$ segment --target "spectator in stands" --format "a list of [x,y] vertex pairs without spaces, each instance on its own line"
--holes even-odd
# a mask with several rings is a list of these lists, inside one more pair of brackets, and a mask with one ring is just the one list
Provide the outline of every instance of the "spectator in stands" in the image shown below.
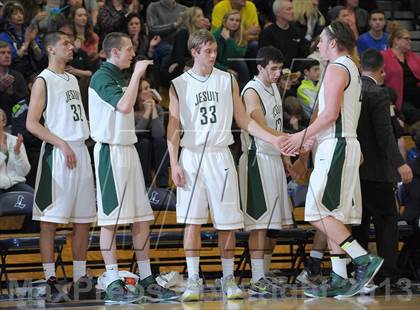
[[188,41],[190,34],[200,29],[206,29],[210,28],[210,23],[208,19],[204,17],[203,11],[199,7],[193,6],[181,13],[182,19],[182,23],[180,28],[176,34],[173,47],[169,61],[167,65],[163,67],[167,76],[169,81],[182,74],[186,68],[187,63],[190,63],[189,67],[191,67],[192,56],[188,48]]
[[23,99],[27,98],[29,94],[27,86],[24,78],[21,73],[10,68],[12,61],[12,54],[10,45],[6,42],[0,40],[0,108],[4,111],[6,115],[7,123],[11,124],[12,112],[12,107],[17,103]]
[[384,30],[386,22],[385,13],[380,10],[374,10],[369,13],[369,24],[370,30],[360,36],[357,43],[359,55],[361,55],[365,50],[369,48],[373,48],[379,51],[385,50],[387,48],[388,40],[388,34]]
[[33,193],[33,189],[29,185],[25,184],[25,177],[30,170],[30,166],[23,143],[23,138],[21,134],[16,137],[4,131],[7,123],[6,113],[0,108],[0,195],[6,192],[17,191],[24,191]]
[[251,1],[241,0],[222,0],[215,5],[213,10],[212,17],[212,30],[220,28],[222,25],[225,14],[233,9],[238,10],[241,16],[241,23],[245,36],[245,37],[248,42],[257,41],[260,33],[260,29],[258,21],[258,16],[255,5]]
[[148,37],[146,33],[146,28],[140,16],[136,13],[131,13],[126,17],[127,23],[127,31],[133,43],[133,47],[136,54],[136,56],[141,56],[144,58],[153,58],[153,51],[156,45],[158,45],[160,41],[160,36],[155,36],[149,41]]
[[388,22],[389,44],[389,48],[382,52],[384,59],[384,69],[386,74],[385,79],[385,85],[396,90],[397,94],[397,100],[396,105],[398,111],[402,111],[406,123],[412,124],[420,120],[420,57],[410,49],[410,35],[409,31],[402,27],[396,22]]
[[240,12],[236,10],[228,11],[223,18],[222,26],[218,29],[212,30],[217,42],[217,55],[215,67],[222,70],[231,72],[238,78],[240,89],[249,81],[250,77],[248,67],[245,61],[238,59],[244,57],[246,53],[246,46],[247,44],[241,27]]
[[357,134],[364,160],[360,167],[360,177],[362,196],[363,215],[360,226],[353,227],[353,235],[359,242],[361,246],[367,248],[369,240],[371,217],[375,227],[376,243],[379,256],[384,257],[384,263],[374,282],[379,283],[388,278],[395,283],[398,279],[397,263],[398,257],[398,228],[397,224],[398,216],[395,204],[394,185],[398,179],[396,174],[397,170],[403,183],[410,183],[413,177],[411,168],[406,164],[399,151],[393,131],[390,116],[390,100],[388,96],[388,92],[379,86],[383,83],[383,71],[384,61],[380,52],[374,49],[368,49],[362,55],[361,61],[362,73],[362,98],[361,111],[357,130]]
[[297,95],[299,100],[306,115],[310,118],[312,114],[314,107],[316,98],[320,88],[320,82],[319,84],[320,76],[320,65],[319,61],[315,60],[308,60],[302,63],[303,67],[304,80],[302,80],[301,84],[297,90]]
[[294,18],[293,6],[290,0],[276,0],[273,5],[273,11],[276,18],[275,23],[265,28],[261,33],[259,45],[260,47],[267,46],[272,46],[277,48],[282,52],[285,57],[285,67],[289,68],[292,70],[295,68],[290,68],[293,58],[305,58],[308,53],[308,46],[306,41],[292,23]]
[[341,0],[337,3],[346,7],[349,13],[349,25],[355,35],[356,39],[358,39],[359,35],[366,32],[368,29],[368,13],[366,10],[359,7],[359,0]]
[[258,41],[261,30],[259,25],[258,16],[255,5],[251,1],[241,0],[223,0],[215,5],[212,15],[212,29],[221,28],[224,15],[233,9],[240,11],[241,19],[241,24],[247,43],[247,48],[245,58],[248,58],[247,64],[250,75],[257,74],[256,62],[252,59],[255,59],[259,48]]
[[151,88],[149,80],[141,79],[135,110],[135,123],[138,140],[136,146],[140,159],[146,186],[147,187],[151,186],[152,182],[152,170],[155,172],[156,187],[167,187],[169,178],[168,168],[169,166],[169,157],[166,156],[167,148],[164,124],[164,110],[159,104],[160,98],[154,89]]
[[293,0],[293,6],[295,25],[301,30],[301,34],[304,35],[305,39],[310,42],[312,39],[320,34],[326,22],[324,17],[318,8],[319,0],[310,0],[312,1],[304,0]]
[[99,58],[98,51],[99,53],[99,37],[93,30],[93,26],[88,16],[87,10],[81,6],[74,6],[70,11],[70,20],[73,21],[76,38],[76,40],[80,41],[81,49],[86,52],[88,56],[91,63],[95,63]]
[[334,7],[330,10],[328,15],[330,22],[332,22],[337,20],[348,24],[349,22],[349,12],[346,8],[346,7],[340,5]]
[[75,9],[77,7],[84,7],[86,10],[90,19],[92,26],[95,26],[97,22],[98,12],[98,5],[96,0],[65,0],[62,8],[63,12],[66,17],[70,17],[71,11]]
[[126,28],[126,22],[125,17],[128,12],[128,8],[125,4],[125,0],[106,0],[104,5],[99,9],[97,20],[97,27],[99,36],[101,41],[102,41],[107,33],[116,32],[123,32]]
[[41,42],[38,36],[38,28],[30,26],[28,28],[24,23],[25,12],[23,6],[18,2],[8,2],[6,4],[4,13],[6,21],[4,32],[0,33],[0,40],[5,41],[9,44],[12,50],[12,68],[22,73],[25,77],[37,70],[36,62],[40,61],[42,57]]
[[303,130],[307,127],[309,123],[309,119],[304,110],[301,104],[297,98],[292,96],[288,96],[284,101],[284,113],[283,111],[284,122],[283,126],[285,131],[290,133],[294,133]]
[[[153,36],[157,35],[160,36],[161,40],[158,45],[154,48],[153,57],[154,64],[153,69],[155,77],[162,75],[166,77],[166,73],[171,55],[176,34],[182,25],[182,18],[181,13],[185,11],[187,7],[176,2],[176,0],[160,0],[156,2],[150,3],[147,9],[147,24],[149,28],[149,34]],[[155,83],[161,83],[158,79]]]
[[47,0],[22,0],[20,1],[26,13],[27,13],[25,17],[25,24],[29,25],[36,16],[43,13],[45,14],[46,12],[44,9],[45,4],[46,6]]

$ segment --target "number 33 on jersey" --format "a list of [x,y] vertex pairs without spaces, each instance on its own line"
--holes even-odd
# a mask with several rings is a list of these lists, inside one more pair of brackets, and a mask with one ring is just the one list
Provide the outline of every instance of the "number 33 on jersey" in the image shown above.
[[228,73],[214,68],[210,75],[205,77],[197,75],[190,70],[180,76],[172,81],[179,102],[180,116],[180,121],[183,132],[183,136],[181,142],[181,147],[196,147],[206,143],[206,147],[225,147],[233,143],[233,137],[231,133],[231,129],[233,114],[232,76]]

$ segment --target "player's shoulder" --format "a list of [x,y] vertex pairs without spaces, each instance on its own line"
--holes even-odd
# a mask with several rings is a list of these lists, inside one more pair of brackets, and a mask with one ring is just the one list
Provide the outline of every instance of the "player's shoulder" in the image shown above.
[[110,80],[113,80],[112,76],[105,70],[102,70],[100,67],[92,76],[91,78],[89,87],[94,88],[98,88],[99,86],[107,84]]

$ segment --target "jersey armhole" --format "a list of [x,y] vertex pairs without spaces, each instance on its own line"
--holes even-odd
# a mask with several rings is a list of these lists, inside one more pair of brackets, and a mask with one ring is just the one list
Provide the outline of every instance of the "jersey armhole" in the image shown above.
[[45,99],[43,112],[45,112],[46,108],[47,108],[48,96],[47,85],[46,80],[45,78],[41,76],[37,76],[35,80],[38,79],[42,79],[44,81],[45,91]]
[[176,96],[178,100],[179,103],[179,96],[174,83],[173,82],[172,80],[170,83],[170,86],[172,86]]
[[262,99],[259,94],[257,90],[256,89],[252,87],[250,87],[246,88],[243,92],[242,97],[243,99],[243,97],[248,90],[253,90],[257,95],[259,99],[259,103],[264,115],[266,115],[266,111],[264,106],[263,103]]
[[347,71],[348,75],[348,82],[344,90],[344,91],[347,90],[347,89],[349,86],[351,82],[351,75],[349,69],[344,65],[340,63],[330,63],[333,65],[337,65],[342,67]]

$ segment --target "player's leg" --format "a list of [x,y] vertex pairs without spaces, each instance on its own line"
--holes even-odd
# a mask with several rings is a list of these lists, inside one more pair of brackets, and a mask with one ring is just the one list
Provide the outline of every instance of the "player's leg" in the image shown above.
[[140,294],[145,296],[154,300],[168,300],[177,298],[179,296],[174,291],[167,289],[159,285],[152,274],[151,269],[149,256],[150,240],[150,221],[154,219],[153,211],[150,205],[147,193],[141,165],[138,154],[134,146],[128,146],[121,149],[121,157],[130,164],[127,170],[127,163],[120,166],[126,169],[122,169],[127,177],[124,202],[122,207],[121,218],[128,222],[132,223],[132,229],[133,245],[135,250],[139,272],[140,279],[137,286]]
[[69,220],[73,223],[72,240],[73,268],[73,282],[69,291],[69,297],[74,300],[85,300],[96,299],[96,290],[92,279],[87,275],[86,266],[86,262],[89,240],[89,232],[91,223],[96,221],[96,203],[91,159],[87,148],[84,143],[72,143],[71,145],[76,155],[77,161],[77,166],[73,170],[74,176],[73,180],[75,189],[71,216]]
[[303,271],[297,276],[296,280],[303,284],[310,285],[320,285],[322,278],[321,269],[321,265],[325,249],[327,251],[328,244],[326,235],[321,232],[320,230],[316,230],[314,237],[312,248],[309,259],[306,261]]
[[[177,206],[176,211],[178,223],[185,224],[184,237],[184,249],[186,257],[188,276],[188,280],[187,287],[181,298],[184,301],[193,301],[200,300],[203,287],[202,280],[199,276],[199,266],[201,242],[201,225],[207,223],[208,219],[208,198],[203,181],[204,176],[203,167],[199,164],[202,153],[185,148],[181,151],[180,160],[180,164],[184,170],[185,186],[181,188],[177,187]],[[207,163],[207,154],[203,154],[203,163]]]
[[159,285],[152,274],[149,256],[150,240],[150,225],[149,221],[138,221],[133,223],[132,228],[133,244],[136,255],[140,278],[138,288],[140,290],[140,294],[156,300],[168,300],[175,299],[180,296],[173,291],[165,288]]
[[237,285],[233,274],[234,264],[234,252],[236,245],[235,231],[244,227],[244,223],[243,214],[240,208],[239,189],[237,173],[233,158],[228,147],[217,152],[211,152],[207,159],[204,172],[205,178],[205,184],[208,192],[210,211],[214,227],[218,230],[219,236],[219,248],[221,253],[223,272],[223,277],[221,281],[222,290],[225,296],[229,299],[243,298],[243,292]]
[[90,223],[73,223],[72,240],[73,269],[73,282],[69,290],[69,297],[73,300],[89,300],[96,299],[96,290],[93,281],[87,274],[86,267],[86,263],[88,248],[89,239]]
[[252,280],[254,282],[258,282],[261,278],[265,277],[264,262],[264,256],[267,249],[264,247],[267,245],[266,230],[264,229],[255,229],[250,232],[249,241],[249,246],[251,262]]

